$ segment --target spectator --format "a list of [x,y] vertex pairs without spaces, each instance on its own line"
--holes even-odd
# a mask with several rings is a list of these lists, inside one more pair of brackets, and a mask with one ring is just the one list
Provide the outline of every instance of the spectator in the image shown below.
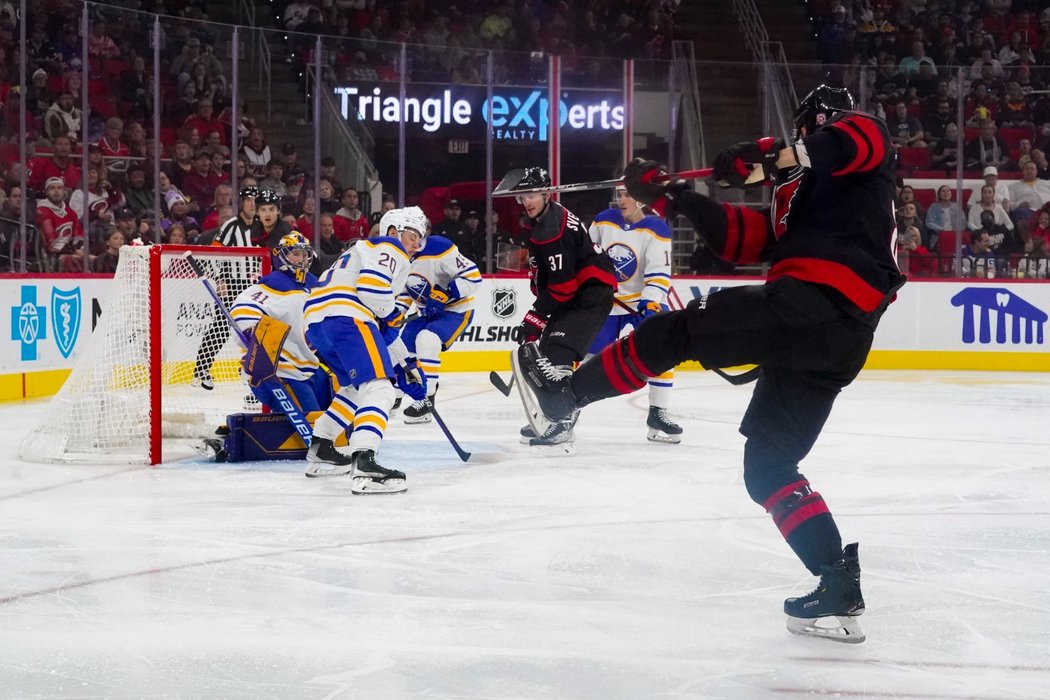
[[184,73],[189,74],[191,66],[198,62],[203,62],[209,74],[216,76],[223,76],[223,67],[209,47],[203,51],[200,39],[191,36],[186,42],[181,53],[173,59],[169,67],[169,75],[177,78]]
[[179,99],[166,106],[166,122],[172,126],[177,126],[183,124],[188,118],[196,113],[196,105],[198,98],[195,82],[187,81],[179,89]]
[[970,76],[972,80],[981,80],[987,66],[991,68],[991,77],[995,79],[1001,79],[1005,74],[1000,61],[993,57],[991,48],[982,48],[978,57],[972,64],[970,72]]
[[1038,212],[1035,224],[1030,231],[1031,237],[1036,238],[1041,238],[1046,239],[1047,243],[1050,244],[1050,209],[1045,207]]
[[923,126],[919,120],[909,114],[907,104],[903,101],[898,101],[895,107],[894,115],[886,121],[891,135],[891,141],[897,148],[904,147],[925,147]]
[[918,214],[915,202],[908,202],[902,206],[897,219],[897,227],[898,231],[904,231],[908,228],[914,228],[920,232],[920,241],[922,245],[928,246],[928,235],[926,231],[924,223]]
[[381,197],[381,206],[379,211],[373,212],[369,218],[370,223],[374,228],[384,214],[396,208],[396,202],[394,198],[391,194],[384,192]]
[[1009,67],[1021,64],[1029,65],[1035,63],[1035,57],[1031,49],[1022,42],[1022,38],[1020,32],[1015,31],[1010,34],[1007,44],[1000,49],[998,59],[1002,67]]
[[91,33],[88,44],[88,52],[90,56],[103,59],[113,59],[117,58],[122,54],[113,39],[106,32],[106,26],[104,22],[96,21],[92,24]]
[[122,246],[126,245],[125,235],[119,230],[115,228],[109,231],[105,239],[105,250],[93,261],[93,272],[100,273],[113,273],[116,271],[119,259],[120,250]]
[[320,249],[323,254],[335,256],[340,254],[344,249],[344,245],[339,239],[335,237],[334,218],[331,214],[322,213],[320,221]]
[[966,230],[968,226],[966,216],[959,205],[952,200],[952,188],[947,185],[941,185],[937,191],[937,201],[932,204],[926,215],[925,223],[928,234],[928,246],[931,250],[937,248],[937,234],[942,231],[959,232]]
[[210,170],[211,175],[219,181],[224,181],[229,179],[229,174],[226,169],[227,161],[226,157],[220,152],[209,149],[205,149],[211,151]]
[[73,143],[80,138],[82,114],[80,110],[74,106],[74,96],[68,92],[62,92],[46,112],[44,119],[45,132],[49,139],[53,141],[59,136],[67,136]]
[[908,78],[918,75],[920,65],[927,62],[936,73],[936,67],[932,59],[925,54],[925,43],[921,40],[914,40],[911,45],[911,53],[900,61],[899,68],[899,73]]
[[147,187],[147,181],[145,167],[142,163],[132,163],[127,173],[127,181],[125,189],[125,194],[128,206],[135,215],[141,217],[154,209],[153,190]]
[[1015,81],[1011,81],[1006,84],[1006,93],[1002,99],[998,110],[999,124],[1003,126],[1032,126],[1032,111],[1025,96],[1022,92],[1019,84]]
[[986,184],[981,189],[980,201],[971,204],[968,218],[969,228],[974,231],[982,226],[982,215],[987,212],[991,214],[993,222],[1009,230],[1013,230],[1013,224],[1002,204],[995,199],[996,189],[994,185]]
[[195,103],[195,112],[184,121],[183,128],[194,129],[200,134],[206,136],[213,132],[217,133],[219,143],[226,147],[226,131],[224,123],[213,115],[213,100],[208,97],[202,97]]
[[139,109],[145,114],[144,106],[148,95],[152,73],[148,72],[145,58],[137,54],[132,60],[130,68],[121,74],[121,80],[120,93],[123,101],[132,104],[132,110]]
[[145,130],[141,123],[137,122],[131,122],[127,127],[124,133],[124,138],[129,150],[130,156],[134,158],[147,159],[151,159],[153,154],[148,141]]
[[457,199],[452,199],[444,206],[444,219],[432,228],[434,233],[448,238],[454,242],[462,239],[465,226],[461,219],[461,206]]
[[991,249],[991,241],[989,233],[984,230],[975,230],[972,235],[970,244],[962,246],[962,277],[977,277],[982,278],[986,276],[989,269],[994,270],[995,261]]
[[252,176],[260,179],[267,176],[267,166],[272,159],[270,147],[266,144],[263,129],[254,126],[250,131],[241,151],[247,160],[247,172]]
[[944,139],[948,125],[954,122],[951,103],[945,99],[937,102],[934,112],[930,114],[924,115],[922,123],[924,127],[924,137],[929,144],[934,145]]
[[[21,247],[12,244],[20,237],[20,219],[23,202],[21,186],[15,184],[10,187],[6,197],[0,207],[0,271],[14,271],[14,262],[20,255]],[[27,264],[35,262],[35,257],[32,250],[27,250]]]
[[936,142],[931,149],[931,166],[935,168],[941,168],[947,170],[957,168],[959,157],[958,139],[959,135],[958,127],[953,123],[949,123],[945,129],[945,134],[944,138]]
[[48,87],[48,72],[42,68],[38,68],[33,72],[31,82],[27,89],[27,109],[30,115],[35,118],[37,117],[42,118],[47,112],[54,100],[54,97]]
[[267,189],[271,190],[280,197],[284,197],[286,193],[286,189],[283,174],[283,165],[281,160],[275,158],[270,160],[267,166],[267,176],[259,182],[260,189]]
[[190,233],[180,223],[172,223],[163,236],[163,242],[170,245],[186,245],[192,243]]
[[300,25],[306,21],[310,10],[315,8],[310,3],[299,0],[293,0],[285,7],[284,18],[284,28],[291,30],[296,30]]
[[915,192],[913,187],[909,185],[902,185],[898,192],[898,206],[902,208],[905,205],[911,203],[915,205],[916,215],[921,219],[925,217],[925,211],[921,205],[915,198]]
[[341,206],[339,199],[337,199],[332,185],[328,180],[322,178],[320,181],[320,197],[319,201],[322,213],[330,213],[335,214]]
[[[1024,243],[1023,255],[1017,263],[1016,272],[1018,278],[1045,279],[1050,275],[1050,266],[1047,259],[1046,239],[1042,236],[1030,235]],[[1043,211],[1042,216],[1046,216],[1050,225],[1050,215]]]
[[971,83],[971,92],[964,104],[964,117],[967,126],[978,126],[987,121],[993,121],[997,118],[998,103],[990,92],[985,81],[978,80]]
[[170,179],[175,186],[181,190],[185,177],[189,175],[194,169],[194,164],[193,151],[188,142],[180,139],[173,144],[172,151],[172,158]]
[[1050,183],[1037,179],[1038,167],[1034,162],[1030,160],[1022,168],[1022,179],[1009,185],[1009,200],[1011,204],[1010,213],[1016,218],[1028,218],[1036,211],[1040,210],[1050,199]]
[[[111,192],[109,183],[101,175],[99,168],[95,166],[88,166],[88,214],[87,218],[89,238],[92,242],[92,247],[96,249],[101,242],[104,232],[108,230],[113,221],[113,213],[110,209],[108,201]],[[85,217],[84,206],[84,190],[78,187],[72,193],[69,203],[70,210],[83,221]]]
[[166,234],[172,225],[179,224],[190,238],[200,234],[201,228],[196,219],[189,215],[188,203],[182,193],[177,190],[170,190],[165,196],[165,203],[169,213],[160,223],[160,229]]
[[296,181],[298,181],[301,177],[304,181],[308,179],[306,168],[298,161],[297,149],[293,143],[285,143],[282,148],[282,158],[281,162],[283,169],[283,179],[286,184]]
[[41,191],[45,190],[45,183],[52,178],[58,178],[72,188],[78,187],[80,183],[80,169],[75,165],[70,157],[71,147],[71,142],[68,136],[60,135],[52,140],[52,146],[50,158],[38,157],[31,161],[27,182],[31,192]]
[[196,154],[193,160],[193,170],[184,177],[180,188],[185,195],[198,205],[199,210],[202,214],[208,209],[212,207],[215,190],[223,183],[223,178],[214,174],[211,168],[211,155],[206,149],[201,149]]
[[114,211],[114,224],[116,229],[123,234],[125,241],[129,241],[136,236],[135,221],[136,217],[134,212],[129,207],[123,207]]
[[42,246],[52,256],[68,253],[84,245],[84,233],[77,215],[65,205],[65,187],[61,177],[49,177],[44,185],[45,197],[37,202],[36,219]]
[[998,135],[995,123],[990,120],[981,122],[979,135],[971,141],[966,144],[965,151],[966,167],[971,168],[981,167],[986,169],[990,166],[994,166],[997,174],[999,168],[1004,168],[1009,162],[1009,149]]
[[480,267],[486,270],[486,233],[480,226],[480,218],[477,210],[469,210],[464,218],[463,236],[461,241],[453,241],[462,253]]
[[998,170],[993,166],[987,166],[982,172],[984,184],[976,187],[971,191],[968,202],[971,206],[980,200],[982,195],[982,190],[985,185],[989,185],[993,187],[995,192],[995,201],[1001,204],[1004,210],[1009,211],[1011,207],[1009,200],[1009,186],[998,178]]
[[[323,195],[323,183],[327,180],[329,184],[329,195],[328,199],[332,199],[334,192],[341,192],[343,189],[342,184],[336,173],[336,164],[335,159],[330,156],[322,158],[321,163],[322,201],[322,211],[326,211],[323,206],[325,199]],[[332,210],[333,214],[338,209],[338,205]]]
[[129,147],[122,142],[123,128],[123,121],[118,117],[112,117],[106,120],[104,135],[97,144],[108,172],[122,175],[127,171],[129,163],[127,158],[130,154]]
[[344,190],[342,201],[342,206],[336,213],[334,217],[335,233],[336,237],[345,243],[355,240],[367,238],[369,229],[367,219],[358,207],[359,197],[357,190],[351,186]]
[[848,53],[852,47],[848,40],[848,33],[851,28],[848,18],[846,8],[842,5],[837,5],[833,8],[830,22],[824,22],[821,28],[818,45],[820,57],[825,64],[844,64],[848,62]]
[[293,225],[293,229],[297,230],[305,236],[308,240],[313,241],[314,237],[314,228],[313,223],[316,210],[316,201],[311,191],[307,191],[302,202],[302,212]]
[[929,249],[922,244],[920,230],[914,226],[907,226],[900,237],[897,249],[898,266],[902,273],[910,276],[929,277],[934,275],[935,269],[934,261]]

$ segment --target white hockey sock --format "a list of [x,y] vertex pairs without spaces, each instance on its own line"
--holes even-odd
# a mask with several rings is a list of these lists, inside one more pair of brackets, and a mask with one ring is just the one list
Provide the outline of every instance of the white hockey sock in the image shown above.
[[665,408],[669,407],[673,383],[673,369],[649,380],[649,405],[652,407]]
[[419,366],[426,375],[428,396],[433,397],[436,391],[439,379],[441,364],[441,354],[442,344],[440,338],[430,330],[424,329],[417,334],[415,341],[415,350]]
[[349,445],[352,452],[367,450],[378,451],[385,433],[389,416],[395,397],[395,390],[388,379],[380,378],[366,383],[357,388],[355,399],[357,407],[353,423],[353,431],[350,436]]

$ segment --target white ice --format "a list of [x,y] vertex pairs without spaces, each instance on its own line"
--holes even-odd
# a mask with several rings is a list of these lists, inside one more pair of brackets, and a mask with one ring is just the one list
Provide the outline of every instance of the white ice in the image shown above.
[[1050,698],[1050,374],[868,372],[844,391],[817,446],[801,467],[833,509],[846,542],[859,541],[867,612],[860,620],[869,639],[857,646],[790,636],[784,628],[782,599],[811,589],[814,582],[742,487],[742,439],[736,429],[751,393],[708,374],[679,375],[672,410],[687,432],[678,447],[645,442],[645,393],[591,405],[579,421],[577,456],[537,458],[516,441],[523,414],[515,396],[504,398],[479,373],[443,377],[438,407],[467,449],[504,455],[503,462],[461,464],[435,426],[392,424],[380,458],[409,473],[409,492],[399,496],[351,496],[347,480],[306,480],[301,463],[215,465],[198,459],[148,467],[28,464],[15,458],[16,443],[44,408],[42,402],[0,406],[4,456],[0,460],[0,697],[459,698],[760,698],[811,695],[850,698]]

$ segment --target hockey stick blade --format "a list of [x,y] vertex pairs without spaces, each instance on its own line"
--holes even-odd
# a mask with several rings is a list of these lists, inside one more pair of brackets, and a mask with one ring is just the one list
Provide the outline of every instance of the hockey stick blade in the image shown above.
[[506,397],[510,397],[515,380],[513,373],[510,382],[506,382],[496,371],[491,371],[489,375],[490,383],[501,393]]
[[427,408],[451,445],[463,463],[469,461],[471,457],[471,453],[463,449],[452,435],[445,422],[437,411],[429,398],[424,401]]
[[[532,193],[562,193],[609,189],[619,186],[623,184],[623,178],[591,182],[566,184],[543,188],[532,188],[516,189],[512,183],[517,183],[511,176],[516,171],[511,171],[497,186],[492,193],[492,197],[506,197]],[[684,180],[710,177],[713,173],[713,167],[684,171],[667,175],[668,180]]]

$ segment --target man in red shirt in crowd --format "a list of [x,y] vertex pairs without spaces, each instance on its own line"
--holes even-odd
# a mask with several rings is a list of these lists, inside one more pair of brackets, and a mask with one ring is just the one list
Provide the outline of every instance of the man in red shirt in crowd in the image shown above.
[[181,188],[182,192],[198,204],[202,213],[212,206],[215,190],[225,179],[213,172],[211,165],[211,153],[205,149],[201,149],[196,153],[193,163],[193,170],[184,177]]
[[336,213],[334,217],[335,236],[344,243],[354,240],[367,238],[370,227],[366,218],[363,213],[358,207],[359,198],[356,189],[348,186],[344,191],[342,199],[342,206]]
[[186,118],[183,126],[187,133],[194,127],[204,140],[211,131],[218,132],[220,142],[223,146],[227,146],[227,140],[225,126],[221,120],[213,116],[213,104],[211,99],[205,97],[198,100],[195,106],[195,113]]
[[46,182],[44,188],[46,194],[45,199],[37,201],[37,226],[42,238],[43,247],[52,255],[70,252],[84,243],[84,233],[77,215],[65,204],[65,190],[63,180],[58,177],[51,177]]
[[71,189],[76,189],[80,182],[80,168],[70,159],[71,143],[68,136],[60,135],[53,139],[51,157],[40,156],[31,161],[28,177],[28,186],[32,192],[41,192],[45,190],[46,183],[53,178],[57,178]]

